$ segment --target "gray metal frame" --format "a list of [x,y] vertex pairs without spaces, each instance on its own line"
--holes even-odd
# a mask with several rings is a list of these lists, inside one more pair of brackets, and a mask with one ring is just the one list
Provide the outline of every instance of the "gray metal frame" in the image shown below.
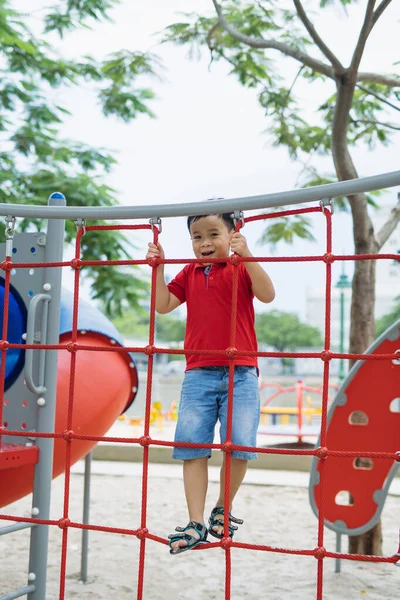
[[[11,402],[4,409],[10,429],[27,429],[27,438],[16,438],[12,436],[4,436],[4,441],[10,444],[15,443],[36,444],[39,449],[39,459],[34,469],[34,479],[32,505],[32,516],[46,520],[50,519],[50,504],[54,440],[50,438],[35,438],[34,432],[54,432],[55,418],[58,352],[54,350],[30,350],[26,357],[25,370],[13,385],[13,394],[25,399],[23,407]],[[27,343],[50,344],[57,344],[59,340],[61,286],[61,268],[40,268],[27,278],[25,269],[16,269],[11,279],[22,296],[32,297],[28,307]],[[46,596],[47,562],[48,558],[48,525],[15,524],[0,530],[3,534],[30,527],[31,531],[28,578],[28,585],[5,595],[0,600],[10,600],[27,595],[29,600],[44,600]],[[63,257],[64,233],[64,220],[52,220],[48,222],[47,238],[42,234],[26,234],[16,235],[15,242],[18,258],[15,262],[61,262]],[[60,194],[53,194],[49,200],[49,205],[55,207],[65,206],[65,198]],[[23,258],[26,253],[26,244],[30,248],[35,248],[35,254],[29,251],[29,259]],[[23,411],[23,426],[20,422]]]
[[[213,200],[213,210],[220,212],[233,212],[237,210],[253,210],[320,201],[329,198],[339,197],[397,186],[400,186],[400,171],[394,172],[313,187],[271,194],[264,194],[255,196]],[[141,219],[163,217],[173,217],[206,214],[210,213],[210,201],[192,203],[168,204],[133,206],[92,207],[57,207],[53,206],[43,207],[28,205],[0,204],[0,215],[6,216],[27,217],[55,219],[80,219],[93,220],[102,219],[106,220]]]

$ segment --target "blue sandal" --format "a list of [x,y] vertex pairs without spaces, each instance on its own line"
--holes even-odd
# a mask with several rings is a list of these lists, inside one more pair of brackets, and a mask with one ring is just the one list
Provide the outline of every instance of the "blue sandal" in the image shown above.
[[[178,527],[177,526],[175,530],[180,533],[168,535],[169,540],[170,553],[175,555],[194,548],[202,543],[207,543],[207,536],[208,532],[206,526],[194,521],[190,521],[186,527]],[[188,545],[180,547],[176,549],[172,549],[171,544],[180,540],[185,540]],[[191,534],[186,532],[191,529],[193,529],[198,533],[200,537],[198,538]]]
[[[223,539],[225,536],[224,534],[220,534],[215,531],[212,527],[223,526],[224,522],[224,506],[216,506],[212,511],[209,520],[209,525],[208,532],[213,536],[219,539]],[[243,520],[236,518],[230,513],[229,514],[228,524],[229,528],[229,537],[233,538],[235,531],[239,528],[231,523],[235,523],[239,525],[243,524]]]

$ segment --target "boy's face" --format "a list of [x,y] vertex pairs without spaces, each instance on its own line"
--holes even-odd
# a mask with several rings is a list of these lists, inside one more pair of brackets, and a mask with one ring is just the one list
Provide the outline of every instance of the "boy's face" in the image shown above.
[[210,215],[201,218],[190,225],[190,231],[193,250],[196,258],[220,258],[229,256],[230,246],[230,242],[233,231],[229,231],[227,226],[222,219],[214,215]]

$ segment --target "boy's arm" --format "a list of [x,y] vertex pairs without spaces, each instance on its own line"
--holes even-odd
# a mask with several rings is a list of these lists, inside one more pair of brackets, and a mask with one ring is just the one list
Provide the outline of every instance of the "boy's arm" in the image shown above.
[[[160,314],[166,314],[178,307],[181,303],[179,299],[173,294],[169,290],[165,282],[164,273],[164,263],[157,266],[156,275],[156,311]],[[165,256],[161,244],[148,243],[148,250],[145,259],[156,258],[164,259]]]
[[[251,279],[253,293],[258,300],[265,303],[271,302],[275,297],[275,292],[273,284],[269,276],[257,262],[244,262],[245,266]],[[251,257],[253,256],[248,248],[246,238],[238,232],[232,233],[231,242],[231,250],[240,256],[245,257]]]

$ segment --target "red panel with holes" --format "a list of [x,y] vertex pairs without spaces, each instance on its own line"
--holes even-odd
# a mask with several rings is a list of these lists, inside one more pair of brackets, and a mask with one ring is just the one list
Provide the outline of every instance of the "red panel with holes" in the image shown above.
[[[356,451],[362,453],[377,452],[394,453],[400,450],[400,361],[384,360],[371,360],[362,362],[361,366],[342,391],[348,399],[343,406],[335,404],[341,395],[340,391],[332,407],[327,430],[327,445],[328,450]],[[384,501],[383,495],[374,497],[374,493],[383,488],[389,472],[394,464],[394,460],[371,458],[348,458],[327,456],[323,476],[323,499],[321,503],[321,487],[319,482],[314,486],[312,493],[318,511],[323,510],[327,522],[343,521],[350,530],[363,527],[375,517]],[[400,349],[400,338],[393,340],[385,339],[373,350],[371,354],[393,354]],[[349,501],[349,493],[355,501],[351,505]],[[321,461],[318,461],[317,471],[321,470]]]

